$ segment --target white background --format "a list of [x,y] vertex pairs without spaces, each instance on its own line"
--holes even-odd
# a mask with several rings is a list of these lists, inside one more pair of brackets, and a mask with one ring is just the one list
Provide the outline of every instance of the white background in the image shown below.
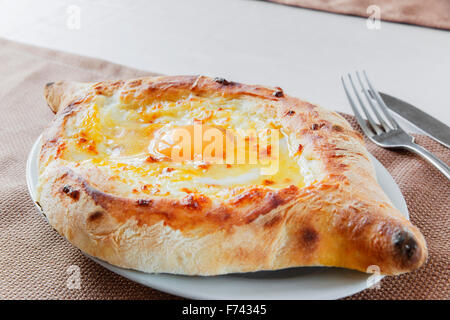
[[[141,0],[51,1],[0,0],[0,36],[18,41],[104,59],[137,68],[167,74],[201,74],[224,77],[235,81],[281,87],[289,94],[303,98],[327,108],[351,113],[339,80],[341,75],[359,69],[367,70],[377,88],[409,102],[449,124],[450,120],[450,32],[381,21],[381,30],[369,30],[366,25],[366,19],[248,0],[192,0],[184,1],[162,0],[145,1]],[[80,29],[69,29],[68,24],[70,5],[77,5],[81,11]]]

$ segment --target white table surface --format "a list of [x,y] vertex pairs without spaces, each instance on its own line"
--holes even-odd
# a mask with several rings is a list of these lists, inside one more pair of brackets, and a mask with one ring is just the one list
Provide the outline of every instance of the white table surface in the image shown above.
[[[188,0],[184,1],[162,0],[98,0],[94,1],[66,0],[0,0],[0,36],[17,41],[104,59],[137,68],[167,74],[200,74],[224,77],[235,81],[281,87],[289,94],[303,98],[333,110],[351,112],[339,80],[341,75],[357,69],[367,70],[377,88],[412,103],[446,123],[450,124],[450,32],[381,21],[381,30],[369,30],[366,25],[366,19],[248,0]],[[68,8],[74,5],[80,8],[80,29],[70,28]]]

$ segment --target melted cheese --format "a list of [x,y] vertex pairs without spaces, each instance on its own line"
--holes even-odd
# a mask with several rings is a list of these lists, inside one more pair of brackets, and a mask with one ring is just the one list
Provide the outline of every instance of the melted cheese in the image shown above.
[[[299,156],[282,133],[279,137],[279,154],[271,154],[268,145],[259,145],[261,139],[257,139],[258,156],[260,159],[257,163],[249,161],[248,155],[243,163],[230,163],[225,160],[231,151],[236,154],[243,151],[249,155],[251,143],[221,150],[223,163],[207,161],[201,157],[205,150],[205,145],[199,149],[191,148],[190,156],[181,161],[174,161],[172,154],[177,145],[173,134],[180,128],[192,133],[195,125],[202,125],[203,129],[213,128],[221,132],[245,130],[253,130],[259,135],[266,133],[268,129],[277,130],[281,127],[276,121],[276,110],[274,106],[249,98],[245,100],[231,99],[220,97],[207,98],[194,96],[189,96],[175,102],[165,101],[157,101],[147,105],[137,105],[126,103],[120,98],[120,92],[110,97],[99,96],[87,107],[79,111],[75,116],[68,118],[64,137],[66,148],[61,157],[70,166],[95,171],[108,178],[113,192],[128,196],[146,194],[155,196],[176,197],[188,193],[197,192],[213,197],[225,197],[234,194],[243,188],[258,186],[274,189],[284,188],[293,185],[300,187],[305,185],[299,161]],[[269,175],[264,174],[263,169],[274,163],[270,161],[276,161],[278,169]],[[235,138],[224,133],[224,144]]]

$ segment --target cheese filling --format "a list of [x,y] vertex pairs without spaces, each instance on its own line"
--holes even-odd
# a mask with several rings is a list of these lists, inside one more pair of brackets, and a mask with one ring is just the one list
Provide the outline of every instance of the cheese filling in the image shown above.
[[119,92],[110,97],[98,96],[89,105],[67,119],[64,135],[64,150],[59,158],[75,170],[85,170],[89,172],[98,172],[100,176],[108,177],[110,192],[125,196],[146,194],[154,196],[175,197],[188,193],[201,193],[213,197],[225,198],[245,188],[256,186],[277,189],[292,186],[303,187],[305,183],[300,165],[300,155],[296,147],[291,146],[288,138],[277,121],[276,107],[256,99],[232,99],[219,96],[206,98],[191,95],[175,101],[154,101],[147,105],[125,103]]

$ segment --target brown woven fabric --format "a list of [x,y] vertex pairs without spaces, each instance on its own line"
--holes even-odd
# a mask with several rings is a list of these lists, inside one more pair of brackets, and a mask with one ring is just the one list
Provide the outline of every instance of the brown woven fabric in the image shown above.
[[[380,290],[366,290],[348,298],[352,299],[450,299],[450,293],[449,263],[450,245],[450,182],[439,172],[424,160],[406,151],[390,151],[377,146],[366,139],[366,145],[369,151],[384,165],[394,178],[401,190],[406,201],[412,223],[420,229],[426,239],[429,252],[429,257],[425,266],[414,272],[394,277],[386,277],[382,280]],[[429,150],[449,164],[450,160],[450,150],[424,135],[415,135],[417,143]],[[343,115],[357,131],[361,132],[353,116]]]
[[367,8],[372,5],[376,5],[380,8],[381,20],[413,24],[428,27],[444,29],[450,30],[450,0],[353,0],[270,0],[268,1],[289,5],[336,13],[368,17]]
[[[28,153],[34,141],[53,117],[46,105],[42,95],[44,85],[48,82],[62,79],[85,81],[126,78],[149,74],[107,62],[0,40],[0,174],[0,298],[7,299],[175,299],[178,298],[134,283],[107,270],[88,259],[55,232],[38,214],[28,194],[25,177],[25,164]],[[402,276],[384,278],[380,290],[367,290],[350,298],[360,299],[396,299],[449,298],[449,210],[450,184],[444,177],[422,160],[408,153],[387,151],[368,143],[369,149],[392,174],[402,190],[408,204],[412,220],[423,232],[428,242],[430,257],[426,266],[417,272]],[[423,136],[419,136],[417,141],[443,159],[450,160],[449,150]],[[67,284],[69,277],[68,268],[73,265],[79,266],[81,273],[81,289],[68,289]]]

